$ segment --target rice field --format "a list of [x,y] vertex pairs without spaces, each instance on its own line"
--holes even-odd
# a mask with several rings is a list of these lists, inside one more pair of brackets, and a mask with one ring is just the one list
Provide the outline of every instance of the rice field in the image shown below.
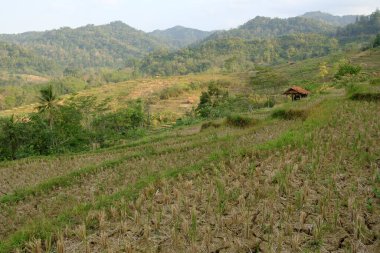
[[379,239],[380,223],[379,195],[380,183],[380,114],[378,102],[354,101],[347,99],[341,91],[312,100],[306,100],[298,104],[290,103],[282,108],[303,108],[309,112],[307,119],[283,120],[267,117],[262,119],[255,125],[245,128],[239,128],[224,126],[200,130],[200,126],[185,127],[108,149],[79,154],[70,154],[47,158],[39,157],[0,164],[0,252],[378,252],[380,245]]
[[[254,119],[254,124],[244,127],[229,126],[221,119],[202,128],[202,123],[154,132],[143,138],[109,148],[74,154],[66,154],[47,157],[35,157],[0,163],[0,253],[19,252],[192,252],[370,252],[380,252],[380,109],[379,100],[351,100],[343,89],[331,88],[299,102],[285,102],[274,107],[255,110],[243,115]],[[190,80],[199,81],[229,79],[233,93],[243,93],[247,88],[247,74],[213,76],[206,74],[198,77],[173,77],[166,80],[145,80],[140,88],[147,89],[154,83],[164,82],[151,92],[159,92],[166,87]],[[139,94],[136,83],[126,83],[113,87],[99,87],[97,91],[86,91],[114,97],[151,94],[147,91]],[[186,92],[175,98],[156,102],[154,110],[161,111],[165,108],[176,110],[191,94]],[[362,54],[352,59],[361,64],[368,64],[367,72],[376,71],[379,62],[365,60],[372,55]],[[274,111],[289,112],[302,112],[302,117],[272,117]],[[378,94],[380,86],[367,82],[364,90]],[[289,70],[297,76],[298,65]],[[191,92],[198,94],[202,89]],[[108,95],[102,89],[108,90]]]

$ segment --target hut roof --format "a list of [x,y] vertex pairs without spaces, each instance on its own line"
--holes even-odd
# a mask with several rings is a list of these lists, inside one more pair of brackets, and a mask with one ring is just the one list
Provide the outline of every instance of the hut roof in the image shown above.
[[288,89],[288,90],[284,92],[285,95],[292,94],[301,94],[306,95],[310,94],[310,92],[298,86],[292,86],[292,87]]

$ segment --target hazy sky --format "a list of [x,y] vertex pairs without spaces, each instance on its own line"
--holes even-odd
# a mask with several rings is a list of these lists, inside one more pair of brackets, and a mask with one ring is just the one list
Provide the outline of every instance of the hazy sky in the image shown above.
[[76,27],[88,24],[104,24],[116,20],[120,20],[140,30],[149,31],[168,28],[177,25],[181,25],[205,30],[226,29],[238,26],[258,15],[274,17],[287,17],[299,15],[305,12],[318,10],[328,12],[336,15],[351,14],[369,14],[380,7],[380,0],[258,0],[0,0],[0,33],[17,33],[35,30],[39,31],[58,28],[65,26]]

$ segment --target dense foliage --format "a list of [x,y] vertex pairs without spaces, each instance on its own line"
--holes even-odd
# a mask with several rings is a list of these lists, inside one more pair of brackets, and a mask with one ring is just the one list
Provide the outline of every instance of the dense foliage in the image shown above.
[[219,88],[218,87],[217,83],[212,82],[208,87],[208,90],[202,93],[200,97],[200,101],[197,108],[196,107],[196,111],[200,116],[205,118],[209,117],[213,118],[214,117],[220,117],[220,110],[218,110],[218,107],[225,103],[228,97],[228,92],[223,90]]
[[343,63],[339,65],[339,68],[336,74],[335,73],[335,78],[339,79],[343,77],[343,76],[350,75],[357,75],[361,71],[361,67],[358,65],[351,64],[348,62],[343,62]]
[[15,35],[0,35],[0,41],[6,41],[19,44],[27,48],[33,52],[64,66],[91,67],[124,67],[127,63],[135,58],[140,58],[149,52],[164,46],[158,40],[119,21],[100,26],[89,25],[75,29],[67,28],[43,32],[32,32]]
[[0,70],[4,70],[15,73],[52,73],[56,67],[53,63],[38,56],[34,53],[21,46],[9,43],[0,42]]
[[339,48],[337,40],[323,35],[313,34],[295,34],[269,39],[261,39],[249,40],[238,38],[228,38],[208,40],[195,46],[186,48],[176,52],[171,52],[165,51],[152,53],[141,62],[140,67],[140,72],[152,75],[164,75],[183,74],[203,72],[212,69],[217,69],[229,72],[239,71],[251,69],[257,64],[271,64],[304,59],[314,57],[323,56],[335,51]]
[[0,118],[0,160],[16,159],[22,157],[34,155],[46,155],[67,152],[74,152],[88,150],[95,145],[97,147],[107,146],[111,143],[116,142],[121,138],[130,138],[144,134],[145,117],[143,105],[141,101],[131,102],[127,108],[113,112],[108,112],[107,101],[99,102],[93,97],[72,98],[62,104],[55,95],[51,86],[46,87],[48,88],[41,89],[40,103],[37,108],[38,112],[21,117]]
[[296,17],[284,19],[263,17],[258,16],[237,28],[233,29],[227,31],[217,32],[210,36],[207,40],[210,40],[224,38],[241,38],[250,40],[260,38],[270,38],[293,34],[333,34],[336,28],[333,26],[321,21],[300,17]]

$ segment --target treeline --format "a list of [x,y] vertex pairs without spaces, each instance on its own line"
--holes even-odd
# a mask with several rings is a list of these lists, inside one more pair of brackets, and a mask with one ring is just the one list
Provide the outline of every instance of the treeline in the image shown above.
[[357,17],[356,23],[350,24],[342,28],[338,28],[337,32],[337,36],[344,37],[351,37],[367,35],[375,35],[380,32],[380,11],[376,10],[375,12],[368,16],[361,16]]
[[219,39],[224,38],[239,38],[251,40],[261,38],[270,38],[294,34],[309,34],[307,33],[316,34],[332,35],[336,32],[336,28],[328,23],[317,20],[301,17],[296,17],[284,19],[263,17],[258,16],[237,28],[233,29],[227,31],[217,32],[208,37],[207,40]]
[[120,139],[140,136],[144,134],[144,127],[146,123],[146,118],[144,112],[144,104],[138,100],[130,103],[127,108],[119,110],[114,112],[110,112],[106,101],[99,102],[93,97],[89,97],[73,98],[61,103],[53,92],[52,85],[42,89],[39,98],[40,102],[37,108],[38,112],[21,117],[0,118],[0,160],[4,160],[15,159],[35,155],[47,155],[68,152],[75,152],[88,150],[94,147],[104,147],[112,144]]

